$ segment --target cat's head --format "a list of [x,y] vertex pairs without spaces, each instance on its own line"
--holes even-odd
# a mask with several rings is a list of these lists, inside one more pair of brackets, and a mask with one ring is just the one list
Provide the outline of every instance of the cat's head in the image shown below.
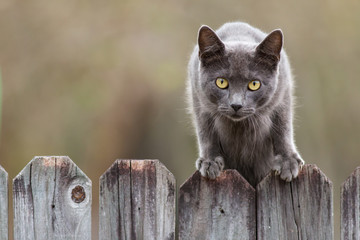
[[198,39],[200,67],[200,85],[199,92],[204,100],[205,105],[209,110],[214,111],[230,118],[235,121],[244,119],[254,114],[269,103],[276,91],[278,80],[278,68],[283,42],[283,36],[281,30],[275,30],[268,35],[260,44],[236,41],[232,42],[223,42],[216,34],[213,30],[206,26],[202,26],[199,31]]

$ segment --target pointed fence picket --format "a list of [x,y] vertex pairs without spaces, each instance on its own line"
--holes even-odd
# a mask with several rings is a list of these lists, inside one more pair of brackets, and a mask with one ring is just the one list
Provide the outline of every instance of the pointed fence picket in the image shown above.
[[92,195],[91,182],[83,172],[67,157],[36,157],[14,178],[13,183],[14,226],[14,240],[58,240],[62,239],[75,240],[87,240],[91,239],[91,201]]
[[[289,183],[282,181],[274,173],[270,173],[255,189],[247,183],[241,175],[234,170],[226,170],[215,180],[204,179],[197,171],[180,187],[178,205],[178,238],[182,240],[203,239],[215,240],[232,239],[259,239],[274,240],[300,239],[329,240],[333,239],[333,201],[332,182],[314,165],[305,165],[297,178]],[[59,240],[91,239],[91,201],[92,197],[91,182],[81,170],[67,157],[35,157],[13,180],[14,240],[52,239]],[[100,177],[99,239],[118,239],[175,240],[175,212],[176,188],[174,176],[157,160],[118,160]],[[341,240],[360,240],[360,166],[352,174],[344,183],[341,189]],[[0,166],[0,240],[8,240],[8,206],[7,173]]]
[[343,184],[341,188],[341,240],[360,240],[360,167],[358,167]]
[[6,171],[0,166],[0,239],[3,240],[7,240],[8,238],[8,175]]
[[305,165],[297,178],[290,183],[283,181],[273,173],[264,178],[257,186],[257,216],[258,234],[257,239],[262,240],[297,239],[333,239],[333,201],[332,184],[322,172],[314,165]]
[[164,165],[157,160],[118,160],[100,177],[100,204],[99,215],[100,219],[99,234],[99,240],[106,240],[119,239],[123,240],[142,239],[154,239],[175,240],[175,190],[176,186],[174,176],[168,171]]
[[240,240],[251,239],[256,239],[256,205],[255,190],[236,170],[225,170],[217,179],[211,180],[203,178],[197,170],[180,188],[179,197],[179,240],[196,239],[218,239],[227,240],[236,239]]

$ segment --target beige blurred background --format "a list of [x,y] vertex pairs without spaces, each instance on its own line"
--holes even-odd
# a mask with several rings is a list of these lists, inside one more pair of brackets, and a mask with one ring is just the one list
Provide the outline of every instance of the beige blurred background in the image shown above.
[[[341,184],[360,162],[360,112],[359,108],[360,98],[360,3],[356,1],[265,1],[226,1],[208,0],[192,1],[158,0],[88,1],[74,0],[55,1],[35,0],[31,1],[1,0],[0,5],[0,65],[3,77],[3,103],[0,156],[0,163],[9,173],[11,180],[35,155],[68,155],[93,181],[93,218],[97,220],[98,204],[98,177],[118,158],[151,158],[160,159],[176,177],[179,186],[195,171],[196,147],[190,119],[186,112],[184,92],[187,62],[195,42],[198,28],[204,23],[216,29],[228,21],[245,21],[267,32],[280,27],[285,35],[285,47],[290,58],[297,82],[296,139],[298,147],[306,162],[317,164],[334,183],[335,219],[335,239],[339,239],[339,190]],[[93,225],[93,239],[97,239],[97,221]]]

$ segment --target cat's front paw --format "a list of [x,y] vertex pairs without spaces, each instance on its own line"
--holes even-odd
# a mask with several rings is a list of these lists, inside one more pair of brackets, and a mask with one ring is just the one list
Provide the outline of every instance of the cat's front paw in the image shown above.
[[299,172],[304,164],[305,163],[302,159],[298,153],[294,153],[289,156],[277,155],[276,155],[273,163],[272,170],[274,170],[277,175],[280,175],[280,178],[288,182],[297,177]]
[[202,176],[212,179],[214,179],[218,176],[219,176],[221,172],[224,168],[224,161],[223,157],[219,156],[214,159],[213,160],[204,158],[201,157],[197,159],[196,164],[196,168],[198,169]]

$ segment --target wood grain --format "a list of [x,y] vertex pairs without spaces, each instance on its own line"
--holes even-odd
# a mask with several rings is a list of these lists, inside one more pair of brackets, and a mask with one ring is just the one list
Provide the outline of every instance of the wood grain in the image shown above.
[[99,212],[100,216],[99,235],[99,239],[107,240],[118,239],[124,240],[141,239],[154,239],[175,240],[175,179],[171,172],[168,171],[165,166],[157,160],[118,160],[100,177],[100,203]]
[[247,239],[251,240],[256,239],[256,208],[255,190],[236,170],[225,170],[221,175],[214,180],[203,178],[197,170],[180,188],[178,208],[179,208],[179,240],[197,239],[216,240],[236,239],[239,240]]
[[314,165],[305,165],[299,174],[298,178],[289,183],[282,180],[273,173],[269,174],[257,187],[257,212],[258,240],[269,240],[290,239],[303,240],[307,239],[318,240],[329,240],[333,239],[333,197],[332,184],[324,174]]
[[58,240],[62,239],[91,240],[91,201],[92,197],[91,182],[83,172],[67,157],[35,157],[17,176],[13,181],[14,228],[14,240]]
[[343,184],[341,188],[341,240],[360,240],[360,168],[359,166]]
[[3,240],[7,240],[8,238],[8,174],[0,165],[0,239]]

